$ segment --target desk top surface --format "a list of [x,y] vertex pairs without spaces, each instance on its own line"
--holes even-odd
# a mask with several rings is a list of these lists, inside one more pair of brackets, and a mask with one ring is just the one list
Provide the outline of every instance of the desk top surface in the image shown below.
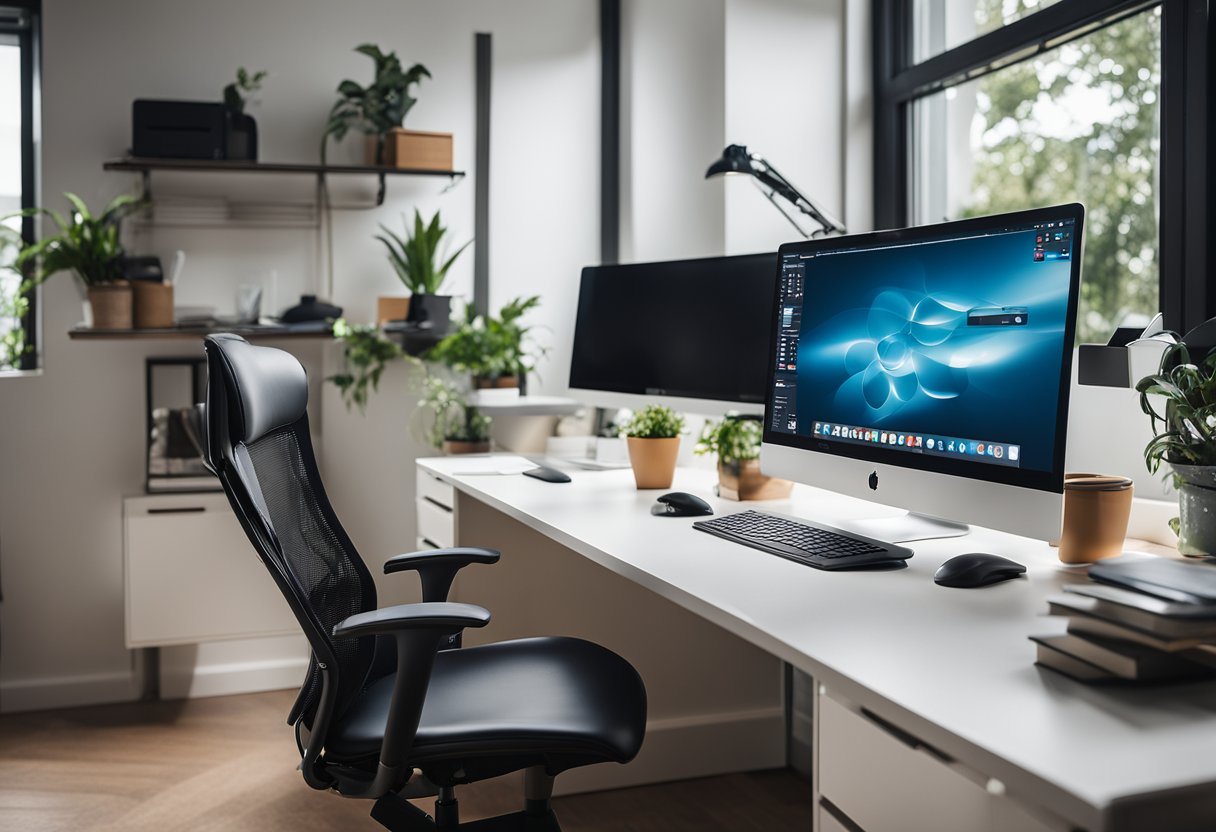
[[[636,491],[630,471],[570,471],[571,484],[552,484],[517,475],[455,477],[452,458],[419,460],[420,467],[571,549],[726,628],[811,674],[820,684],[855,686],[877,711],[921,732],[922,739],[942,745],[1010,785],[1027,780],[1103,812],[1115,800],[1182,787],[1216,784],[1216,682],[1135,689],[1085,686],[1034,665],[1035,648],[1028,635],[1063,632],[1063,621],[1046,617],[1046,599],[1067,582],[1086,580],[1084,573],[1062,565],[1046,543],[977,528],[964,537],[907,543],[916,553],[905,570],[872,572],[823,572],[694,530],[691,518],[657,518],[648,512],[660,491]],[[687,491],[707,499],[719,515],[753,508],[826,522],[899,514],[893,509],[798,485],[789,500],[745,504],[715,498],[716,473],[710,470],[680,469],[671,490]],[[973,591],[935,586],[932,573],[948,557],[971,551],[995,552],[1028,565],[1027,577]]]

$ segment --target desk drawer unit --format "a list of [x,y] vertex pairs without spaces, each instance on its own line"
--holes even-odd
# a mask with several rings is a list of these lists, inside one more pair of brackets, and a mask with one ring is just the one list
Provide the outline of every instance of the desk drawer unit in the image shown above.
[[453,546],[455,538],[455,521],[454,516],[455,494],[451,486],[426,472],[418,469],[416,479],[416,511],[419,548],[441,548]]
[[1048,832],[1069,827],[1050,825],[1006,797],[988,792],[987,777],[947,758],[895,726],[887,725],[852,705],[820,693],[818,723],[819,832],[851,828],[834,817],[824,801],[864,832]]

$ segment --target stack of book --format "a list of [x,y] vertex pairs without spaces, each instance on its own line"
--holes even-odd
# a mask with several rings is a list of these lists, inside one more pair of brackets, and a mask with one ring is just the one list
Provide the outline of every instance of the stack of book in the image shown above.
[[1125,556],[1091,565],[1089,572],[1090,582],[1064,586],[1064,594],[1049,598],[1049,614],[1067,618],[1067,634],[1030,637],[1037,643],[1037,663],[1084,682],[1097,683],[1173,682],[1216,678],[1216,564],[1160,558]]

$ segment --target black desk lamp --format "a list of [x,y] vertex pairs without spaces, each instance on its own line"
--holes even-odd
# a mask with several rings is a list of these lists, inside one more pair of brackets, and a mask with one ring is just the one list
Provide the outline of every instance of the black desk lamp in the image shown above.
[[[771,202],[804,237],[811,238],[837,233],[843,235],[846,231],[845,226],[801,193],[766,160],[758,155],[749,153],[746,146],[733,144],[726,147],[721,158],[710,165],[706,172],[706,179],[721,174],[747,174],[753,177]],[[775,197],[781,197],[818,224],[820,228],[810,232],[805,230]]]

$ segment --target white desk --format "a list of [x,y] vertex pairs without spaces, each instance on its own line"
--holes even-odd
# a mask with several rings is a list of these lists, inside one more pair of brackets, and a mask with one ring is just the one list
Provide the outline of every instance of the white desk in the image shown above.
[[[816,790],[834,797],[866,831],[887,824],[883,811],[903,811],[902,829],[1125,829],[1216,828],[1216,684],[1140,689],[1091,688],[1035,667],[1029,634],[1060,631],[1061,623],[1043,616],[1047,597],[1074,579],[1045,544],[981,529],[961,538],[919,542],[907,569],[887,572],[822,572],[695,531],[690,520],[652,517],[648,510],[658,492],[637,492],[628,471],[571,471],[572,484],[550,484],[519,476],[450,476],[450,459],[419,460],[420,478],[455,489],[455,537],[460,544],[499,545],[507,563],[515,541],[487,539],[485,534],[505,535],[512,523],[659,595],[813,676],[816,681]],[[740,504],[712,498],[713,471],[680,470],[673,487],[706,497],[719,514],[754,507],[824,520],[892,514],[890,510],[798,485],[789,502]],[[994,551],[1029,565],[1028,578],[976,590],[947,589],[932,584],[932,573],[945,558],[966,551]],[[952,790],[957,779],[996,799],[990,806],[966,789],[946,797],[964,807],[962,819],[918,819],[911,806],[884,807],[884,803],[915,801],[919,789]],[[945,766],[950,776],[890,773],[881,768],[901,753]],[[938,752],[914,751],[882,732],[866,734],[864,710]],[[461,600],[482,603],[495,612],[495,598],[477,597],[493,586],[482,582],[477,589],[460,584]],[[852,770],[873,776],[861,795],[849,794]],[[673,641],[662,646],[672,656],[701,646]],[[816,823],[822,830],[846,828],[822,811]],[[536,604],[561,586],[539,586]]]

